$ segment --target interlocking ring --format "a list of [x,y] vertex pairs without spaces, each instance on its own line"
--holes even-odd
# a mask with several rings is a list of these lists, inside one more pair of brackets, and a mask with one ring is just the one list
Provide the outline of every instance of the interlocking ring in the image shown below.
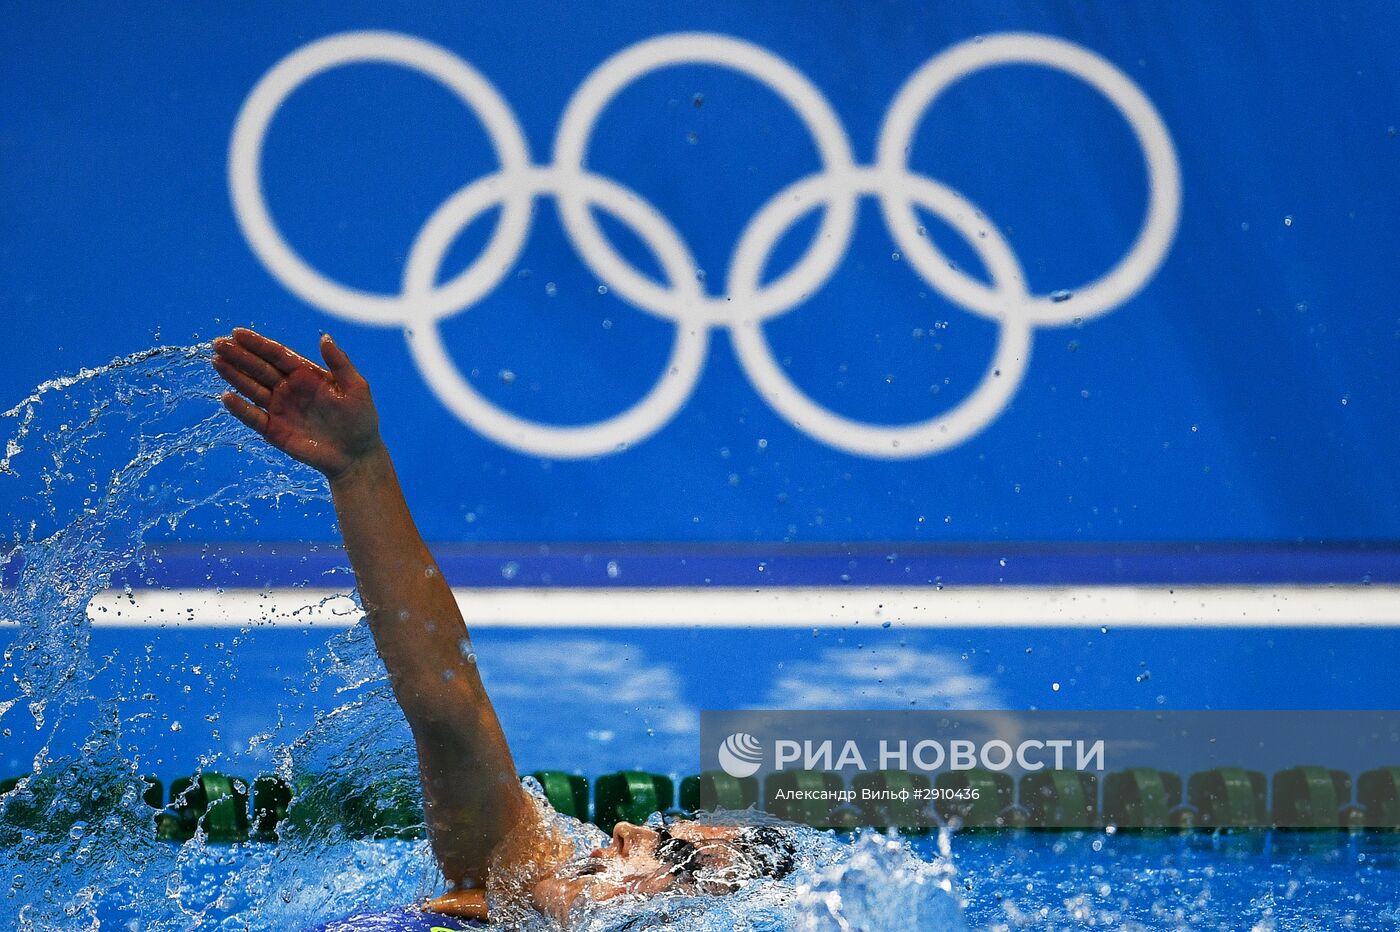
[[[415,363],[438,398],[465,423],[497,442],[527,454],[576,459],[618,452],[660,430],[689,399],[707,358],[710,330],[729,328],[741,365],[759,394],[794,427],[833,447],[874,458],[903,458],[929,455],[964,442],[994,420],[1014,395],[1027,367],[1033,330],[1107,314],[1137,293],[1159,268],[1175,236],[1181,197],[1179,167],[1169,133],[1150,101],[1125,74],[1101,57],[1064,39],[1014,32],[961,43],[924,63],[897,94],[883,122],[873,165],[857,165],[843,127],[824,95],[790,64],[751,42],[711,33],[677,33],[642,41],[612,56],[584,80],[563,112],[550,166],[533,164],[520,125],[496,89],[472,66],[440,47],[414,37],[386,32],[353,32],[314,41],[283,59],[257,83],[238,116],[230,148],[229,181],[235,213],[252,248],[272,274],[297,296],[335,316],[361,323],[403,328]],[[399,294],[369,293],[328,279],[303,260],[277,230],[263,195],[260,172],[263,143],[275,112],[299,86],[324,71],[354,62],[382,62],[414,69],[442,83],[482,120],[501,167],[454,192],[428,219],[411,246]],[[907,152],[922,117],[946,88],[972,73],[1002,64],[1042,65],[1074,75],[1101,92],[1126,118],[1144,153],[1149,189],[1147,216],[1133,246],[1107,274],[1065,296],[1032,295],[1009,243],[977,207],[933,178],[909,172]],[[723,295],[706,294],[691,249],[669,221],[635,191],[586,168],[591,133],[604,109],[626,86],[654,70],[684,64],[703,64],[735,70],[766,85],[791,106],[813,136],[822,169],[777,193],[751,219],[733,249]],[[462,374],[442,341],[440,321],[469,309],[497,287],[523,251],[536,199],[553,197],[565,231],[592,273],[629,304],[674,323],[677,335],[665,370],[652,389],[631,407],[605,420],[581,426],[547,425],[516,416],[483,397]],[[978,387],[952,409],[922,422],[897,426],[874,425],[840,416],[811,400],[783,371],[761,330],[765,321],[801,306],[829,280],[847,253],[861,197],[876,197],[894,240],[917,274],[952,302],[999,325],[998,345]],[[972,244],[991,278],[989,285],[955,268],[918,226],[916,207],[931,211]],[[445,284],[437,281],[444,255],[457,236],[481,214],[498,206],[502,211],[483,254]],[[801,258],[770,283],[761,278],[774,248],[793,224],[816,209],[822,212],[819,230]],[[617,252],[598,224],[597,209],[629,227],[658,259],[666,281],[658,284]]]

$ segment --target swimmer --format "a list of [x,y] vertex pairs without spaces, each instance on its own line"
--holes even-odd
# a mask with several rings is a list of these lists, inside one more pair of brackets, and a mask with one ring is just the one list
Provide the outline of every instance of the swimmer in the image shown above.
[[493,892],[493,903],[525,904],[565,924],[575,902],[672,891],[715,895],[732,891],[755,877],[781,877],[794,867],[793,839],[782,826],[740,826],[678,821],[659,829],[619,822],[609,843],[581,859],[520,784],[507,740],[482,683],[467,629],[453,594],[415,526],[380,431],[369,384],[328,334],[320,340],[324,368],[257,332],[241,328],[214,342],[213,368],[236,390],[221,397],[231,414],[273,446],[325,475],[374,641],[415,742],[429,839],[449,892],[425,904],[432,911],[472,919],[487,920],[486,893]]

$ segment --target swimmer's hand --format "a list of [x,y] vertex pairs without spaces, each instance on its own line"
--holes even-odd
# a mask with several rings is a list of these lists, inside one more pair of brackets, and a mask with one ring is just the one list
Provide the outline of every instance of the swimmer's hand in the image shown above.
[[367,382],[328,334],[322,337],[319,349],[327,367],[321,367],[279,343],[248,329],[236,328],[230,336],[214,340],[214,368],[237,392],[224,392],[222,402],[235,417],[291,457],[314,468],[333,480],[349,472],[356,464],[384,450],[379,432],[377,415]]
[[484,922],[488,920],[488,911],[484,891],[480,889],[460,889],[430,900],[423,905],[426,910],[459,918]]

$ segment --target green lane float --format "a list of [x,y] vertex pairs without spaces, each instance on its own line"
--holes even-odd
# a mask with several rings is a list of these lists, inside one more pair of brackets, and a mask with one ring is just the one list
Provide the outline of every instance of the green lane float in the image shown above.
[[759,785],[756,777],[737,778],[721,771],[706,771],[698,775],[687,776],[681,782],[679,790],[679,809],[690,815],[702,811],[710,812],[718,810],[744,810],[758,805]]
[[152,775],[143,775],[141,779],[144,786],[143,800],[149,808],[157,810],[163,808],[165,799],[163,782],[159,778]]
[[1400,829],[1400,767],[1384,767],[1362,773],[1357,782],[1357,802],[1364,811],[1366,827],[1393,830]]
[[556,812],[583,821],[589,821],[589,783],[585,777],[560,771],[538,770],[528,775],[539,783],[546,798]]
[[1061,769],[1035,772],[1022,777],[1020,788],[1020,803],[1028,812],[1030,829],[1084,829],[1097,827],[1099,823],[1098,800],[1098,780],[1095,775],[1087,772]]
[[[940,818],[948,825],[968,829],[1007,827],[1024,827],[1027,822],[1022,816],[1027,815],[1024,810],[1009,813],[1014,801],[1014,782],[1010,775],[981,768],[939,773],[935,780],[935,808]],[[1017,824],[1007,823],[1008,816]]]
[[1165,828],[1179,825],[1181,817],[1172,815],[1181,806],[1183,787],[1181,777],[1176,774],[1151,768],[1133,768],[1109,774],[1104,781],[1103,818],[1105,823],[1129,830],[1143,828]]
[[249,832],[248,787],[243,780],[214,772],[206,772],[191,778],[180,778],[171,782],[169,803],[157,823],[158,836],[169,840],[184,841],[192,838],[201,827],[210,842],[236,842],[246,840]]
[[618,822],[642,823],[654,812],[664,812],[672,808],[674,803],[674,784],[668,776],[640,771],[623,771],[602,776],[596,780],[594,795],[594,821],[604,832],[611,832]]
[[932,784],[927,775],[900,770],[883,770],[857,775],[852,781],[855,809],[859,817],[858,825],[874,826],[886,831],[892,829],[915,832],[925,831],[931,823]]
[[1274,827],[1285,829],[1335,829],[1345,827],[1343,809],[1351,800],[1351,779],[1345,772],[1318,766],[1298,766],[1277,772],[1274,777],[1272,818]]
[[252,792],[252,802],[253,814],[250,832],[250,837],[259,841],[278,841],[277,827],[286,819],[293,795],[291,787],[282,778],[272,775],[263,775],[254,780]]
[[768,776],[764,784],[765,810],[778,818],[822,828],[832,827],[833,813],[843,800],[844,784],[839,774],[825,771],[805,770],[793,770],[775,773]]
[[[839,773],[810,770],[782,771],[760,780],[711,771],[684,777],[677,794],[670,776],[635,770],[605,774],[591,786],[584,776],[555,769],[530,772],[556,811],[611,831],[619,821],[643,823],[654,813],[691,816],[701,812],[761,808],[775,817],[826,829],[850,830],[865,826],[906,830],[932,825],[934,815],[954,829],[1093,829],[1105,824],[1122,829],[1279,829],[1273,844],[1312,845],[1305,830],[1400,830],[1400,766],[1373,768],[1353,780],[1344,771],[1313,765],[1288,768],[1268,777],[1260,771],[1226,767],[1192,774],[1183,789],[1180,775],[1146,767],[1110,773],[1101,782],[1094,773],[1050,769],[1024,775],[1018,789],[1009,774],[979,769],[940,772],[932,782],[925,773],[888,770],[857,774],[848,790]],[[0,779],[0,845],[17,845],[32,834],[62,833],[115,810],[131,816],[134,831],[142,821],[162,839],[183,843],[201,833],[209,842],[276,841],[288,831],[307,836],[413,840],[425,837],[420,791],[414,776],[405,772],[370,780],[300,774],[291,784],[276,775],[261,775],[250,785],[240,778],[211,771],[170,781],[168,797],[156,776],[92,771]],[[59,804],[64,798],[81,801],[76,809]]]
[[1014,830],[1023,830],[1030,827],[1031,815],[1026,808],[1018,804],[1014,804],[1006,807],[999,812],[996,818],[996,827]]
[[346,832],[353,838],[414,840],[426,837],[419,785],[415,777],[403,775],[381,779],[356,788],[341,797],[341,811]]
[[327,778],[303,774],[294,779],[294,790],[284,823],[301,835],[318,837],[337,832],[353,839],[392,839],[411,840],[427,837],[417,779],[406,774],[385,777],[367,782],[356,782],[344,777]]
[[1199,828],[1213,830],[1220,829],[1262,827],[1267,825],[1267,780],[1262,772],[1238,768],[1217,768],[1212,770],[1193,774],[1188,781],[1187,790],[1188,802],[1197,814],[1196,824]]
[[183,842],[193,838],[197,831],[198,814],[186,801],[186,796],[194,782],[188,776],[172,780],[170,787],[170,805],[164,807],[157,817],[157,837],[164,840]]

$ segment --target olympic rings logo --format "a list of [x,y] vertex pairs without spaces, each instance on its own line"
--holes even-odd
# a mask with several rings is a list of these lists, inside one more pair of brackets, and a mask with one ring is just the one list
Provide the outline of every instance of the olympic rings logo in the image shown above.
[[[1033,329],[1106,315],[1129,299],[1154,275],[1174,239],[1180,210],[1180,171],[1170,135],[1152,103],[1125,74],[1100,56],[1071,42],[1039,34],[1006,33],[963,42],[928,60],[908,79],[885,114],[873,164],[857,165],[843,126],[820,90],[789,63],[753,43],[714,33],[677,33],[644,40],[612,56],[586,78],[563,112],[550,165],[534,164],[518,120],[493,85],[467,62],[424,39],[388,32],[351,32],[314,41],[284,58],[259,81],[241,109],[232,137],[228,170],[233,206],[247,240],[264,265],[287,289],[331,315],[355,322],[403,328],[415,363],[438,398],[465,423],[497,442],[522,452],[554,458],[592,457],[620,451],[662,429],[689,399],[706,361],[710,330],[728,327],[742,367],[761,396],[796,428],[832,447],[873,458],[926,456],[962,443],[996,418],[1018,388],[1027,366]],[[260,178],[262,146],[274,114],[298,87],[323,71],[359,62],[389,63],[420,72],[445,85],[483,122],[501,167],[457,190],[430,216],[411,246],[398,295],[362,291],[327,278],[304,261],[279,233],[266,204]],[[1016,257],[1000,231],[969,200],[935,180],[909,171],[906,155],[922,116],[950,85],[981,70],[1009,64],[1042,65],[1077,77],[1104,95],[1126,119],[1143,152],[1148,181],[1148,210],[1137,238],[1119,262],[1099,279],[1065,294],[1031,294]],[[749,221],[732,253],[722,295],[707,294],[690,249],[669,221],[633,190],[587,169],[586,158],[595,122],[612,99],[630,83],[658,69],[690,63],[731,69],[765,84],[795,109],[816,143],[822,169],[776,193]],[[618,415],[583,426],[555,426],[523,419],[496,406],[471,386],[445,348],[438,323],[471,307],[499,285],[522,252],[536,199],[553,197],[568,237],[593,274],[629,304],[674,323],[676,339],[660,378],[643,398]],[[861,197],[875,197],[899,250],[920,276],[953,303],[999,324],[998,345],[978,387],[950,410],[917,424],[875,425],[843,417],[814,402],[786,374],[769,347],[762,324],[799,306],[828,280],[846,254]],[[975,248],[992,281],[988,285],[955,268],[919,226],[915,207],[933,212]],[[498,206],[501,213],[488,243],[476,261],[445,283],[437,280],[448,246],[476,217]],[[793,224],[817,209],[823,216],[808,251],[774,281],[761,280],[771,252]],[[654,281],[618,253],[599,226],[596,209],[627,225],[657,257],[666,282]]]

